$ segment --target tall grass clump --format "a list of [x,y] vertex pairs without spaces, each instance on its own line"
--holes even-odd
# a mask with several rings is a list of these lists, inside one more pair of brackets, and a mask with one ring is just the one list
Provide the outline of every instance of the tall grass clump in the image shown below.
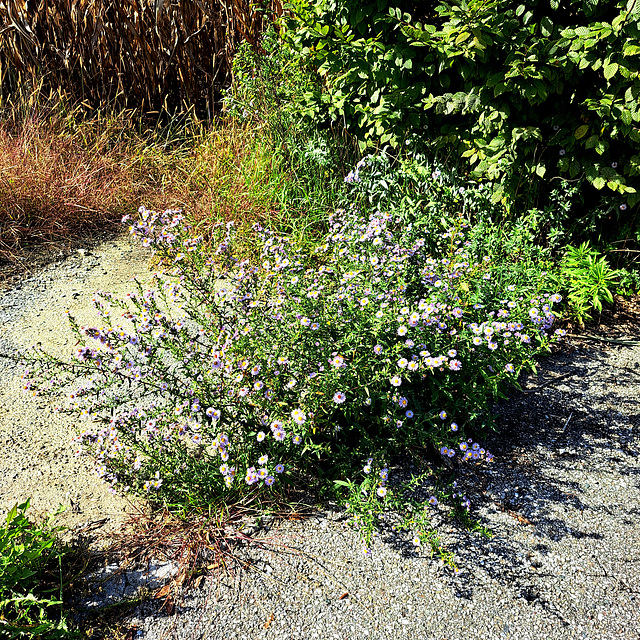
[[200,119],[194,106],[179,115],[165,108],[151,114],[140,108],[123,109],[116,100],[106,101],[94,110],[87,101],[79,102],[72,91],[49,90],[46,78],[41,76],[16,88],[0,103],[0,260],[13,264],[37,247],[60,245],[81,239],[98,230],[113,229],[122,216],[142,204],[148,208],[183,208],[201,229],[215,220],[234,220],[248,228],[256,221],[286,233],[294,233],[301,242],[314,242],[325,229],[326,216],[342,192],[342,178],[353,158],[353,149],[335,133],[321,130],[305,121],[298,106],[301,93],[313,86],[313,74],[280,45],[274,30],[270,28],[255,46],[243,42],[234,60],[234,81],[226,94],[224,113],[213,121]]
[[318,80],[313,70],[284,45],[274,27],[270,26],[261,37],[258,48],[246,42],[240,45],[233,60],[233,82],[225,93],[224,102],[225,121],[241,126],[252,133],[248,141],[250,147],[269,159],[275,176],[280,176],[276,198],[278,206],[265,221],[268,226],[288,234],[294,234],[299,241],[313,243],[326,228],[327,215],[344,192],[342,178],[359,156],[355,143],[342,128],[325,128],[309,120],[301,106],[304,94],[318,89]]
[[258,124],[229,117],[212,125],[197,118],[193,112],[176,117],[164,112],[153,117],[133,110],[116,110],[113,104],[92,111],[61,93],[47,94],[41,84],[31,90],[25,89],[2,107],[0,129],[0,261],[15,265],[35,249],[81,241],[97,231],[118,230],[120,218],[143,203],[148,208],[184,208],[200,226],[206,227],[211,221],[236,219],[249,228],[256,220],[287,232],[295,231],[299,237],[314,237],[329,209],[331,196],[337,197],[336,182],[327,178],[316,162],[289,163],[273,151],[277,146],[261,132]]
[[[249,496],[285,500],[290,492],[309,486],[347,506],[369,547],[380,513],[392,509],[406,516],[398,525],[413,529],[417,545],[431,540],[430,517],[440,502],[465,519],[470,502],[449,474],[436,484],[431,472],[447,459],[447,467],[488,462],[492,456],[480,443],[491,424],[491,405],[562,331],[552,329],[560,298],[537,262],[525,253],[491,253],[491,242],[500,243],[500,231],[474,220],[491,195],[463,186],[433,166],[428,177],[437,201],[432,208],[411,208],[396,216],[384,208],[357,207],[358,191],[375,172],[376,158],[366,158],[348,175],[349,197],[327,220],[328,231],[313,253],[256,223],[252,233],[261,255],[255,262],[236,256],[238,240],[233,222],[214,224],[205,235],[197,234],[179,210],[151,211],[142,207],[129,232],[152,250],[165,269],[149,290],[140,287],[124,300],[102,292],[95,295],[98,323],[86,328],[69,319],[79,347],[67,362],[54,358],[38,348],[26,355],[25,388],[32,393],[66,397],[59,410],[82,415],[86,421],[75,439],[76,452],[94,455],[100,476],[116,490],[136,493],[178,512],[209,510]],[[454,192],[463,197],[462,207],[446,204]],[[419,472],[411,471],[410,460],[422,460]],[[425,500],[414,489],[429,486]],[[366,192],[380,189],[372,178]]]

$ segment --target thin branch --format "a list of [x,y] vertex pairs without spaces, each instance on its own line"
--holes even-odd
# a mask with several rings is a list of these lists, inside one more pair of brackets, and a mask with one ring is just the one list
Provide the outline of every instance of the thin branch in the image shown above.
[[640,341],[632,341],[600,337],[583,334],[566,334],[567,336],[576,338],[587,339],[597,341],[609,342],[612,343],[630,347],[640,346]]

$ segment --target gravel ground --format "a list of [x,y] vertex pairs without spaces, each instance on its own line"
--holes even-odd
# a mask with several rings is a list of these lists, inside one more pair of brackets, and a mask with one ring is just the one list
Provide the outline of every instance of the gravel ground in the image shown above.
[[[328,511],[305,520],[264,524],[254,532],[255,542],[235,551],[244,564],[229,576],[207,577],[198,587],[177,598],[171,616],[160,598],[136,608],[126,622],[130,636],[153,640],[358,638],[385,639],[399,635],[436,640],[489,639],[640,638],[637,609],[640,590],[640,417],[640,347],[571,339],[565,348],[542,362],[537,375],[523,380],[523,390],[497,407],[499,431],[485,444],[496,456],[493,464],[462,470],[460,480],[472,502],[473,513],[495,534],[490,540],[443,521],[440,528],[445,545],[455,553],[459,574],[455,574],[409,544],[409,534],[397,535],[390,528],[374,541],[371,558],[363,556],[358,534],[350,529],[341,513]],[[62,502],[71,506],[69,524],[104,518],[116,523],[125,513],[127,503],[107,493],[84,460],[72,458],[68,441],[74,426],[51,416],[47,406],[18,394],[17,370],[0,362],[0,508],[32,494],[39,509],[46,510]],[[54,265],[0,296],[0,353],[33,342],[34,337],[64,350],[72,346],[57,319],[65,307],[78,306],[78,315],[91,310],[86,298],[94,289],[121,290],[134,272],[147,273],[144,254],[119,240]],[[629,307],[624,314],[613,315],[599,330],[606,337],[640,338],[640,313]]]
[[440,640],[485,639],[640,638],[637,603],[640,596],[640,455],[640,348],[584,344],[566,349],[543,362],[536,377],[527,378],[520,393],[498,407],[500,430],[488,443],[496,462],[461,475],[477,515],[495,534],[490,540],[449,525],[440,527],[447,547],[455,553],[460,572],[456,575],[431,558],[416,552],[406,539],[390,531],[375,542],[371,558],[363,557],[357,534],[348,528],[340,513],[327,513],[303,523],[287,523],[256,533],[268,543],[261,549],[250,545],[240,553],[249,565],[231,578],[214,579],[185,597],[178,614],[168,617],[157,603],[146,604],[132,621],[140,636],[150,640],[175,639],[393,638],[399,635]]

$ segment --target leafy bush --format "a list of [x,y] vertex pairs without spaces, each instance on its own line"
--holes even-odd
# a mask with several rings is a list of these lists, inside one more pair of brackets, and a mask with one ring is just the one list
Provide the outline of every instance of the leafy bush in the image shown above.
[[[33,638],[50,639],[76,636],[68,628],[66,620],[59,615],[62,602],[60,568],[63,552],[57,548],[56,533],[60,530],[51,526],[51,519],[39,527],[26,518],[29,501],[13,507],[8,513],[4,523],[0,528],[0,635],[4,638]],[[56,572],[58,577],[56,586]]]
[[[352,204],[334,212],[326,238],[311,255],[256,224],[255,233],[263,251],[259,265],[234,258],[234,224],[216,224],[205,244],[216,249],[211,255],[204,254],[205,239],[195,236],[179,211],[152,212],[142,208],[130,231],[155,251],[168,270],[153,289],[139,288],[124,301],[100,292],[94,301],[103,326],[81,327],[70,319],[80,345],[71,362],[62,362],[38,350],[30,356],[24,385],[35,393],[67,393],[69,409],[92,419],[77,437],[78,453],[89,451],[99,462],[99,474],[115,488],[130,490],[177,509],[204,509],[257,492],[264,495],[306,485],[315,477],[320,492],[335,491],[358,521],[368,542],[373,534],[375,515],[385,509],[413,506],[405,526],[420,527],[418,538],[427,542],[428,511],[444,498],[463,518],[469,503],[461,488],[442,484],[425,505],[411,492],[431,471],[412,477],[402,470],[409,454],[462,465],[492,458],[477,441],[491,424],[490,405],[555,337],[550,332],[559,295],[552,292],[546,274],[528,252],[514,249],[530,244],[527,236],[511,233],[511,250],[492,223],[473,225],[445,201],[449,183],[462,196],[453,179],[430,176],[443,218],[432,216],[437,207],[405,207],[396,216],[376,207],[362,213],[352,201],[361,199],[361,184],[380,202],[384,179],[374,179],[384,159],[363,159],[349,178]],[[464,194],[465,203],[483,203],[484,193],[472,189]],[[424,518],[416,519],[416,505],[422,505]]]
[[520,210],[546,205],[555,180],[567,179],[584,184],[584,201],[573,213],[573,231],[581,232],[586,210],[599,209],[598,217],[608,219],[606,230],[601,223],[597,231],[625,233],[632,220],[631,211],[639,200],[640,80],[637,60],[640,53],[640,5],[632,0],[609,2],[573,0],[536,0],[526,4],[488,0],[454,0],[437,3],[418,3],[399,0],[309,2],[298,0],[286,34],[288,46],[315,64],[324,85],[304,93],[307,114],[314,118],[345,125],[364,148],[387,143],[398,149],[409,134],[416,133],[443,156],[467,159],[470,176],[493,182],[493,201],[509,205],[520,199]]
[[619,277],[619,281],[617,289],[617,294],[626,297],[639,294],[640,292],[640,271],[627,269],[618,269]]

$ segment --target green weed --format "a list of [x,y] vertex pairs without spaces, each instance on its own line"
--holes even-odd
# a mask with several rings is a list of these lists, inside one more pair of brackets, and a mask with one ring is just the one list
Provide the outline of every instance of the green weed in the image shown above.
[[59,545],[57,535],[62,528],[52,526],[53,515],[43,524],[37,525],[27,519],[26,512],[29,505],[28,501],[14,506],[8,513],[4,523],[0,528],[0,636],[10,638],[30,638],[49,639],[77,637],[76,633],[71,631],[63,609],[63,587],[62,564],[65,552]]

